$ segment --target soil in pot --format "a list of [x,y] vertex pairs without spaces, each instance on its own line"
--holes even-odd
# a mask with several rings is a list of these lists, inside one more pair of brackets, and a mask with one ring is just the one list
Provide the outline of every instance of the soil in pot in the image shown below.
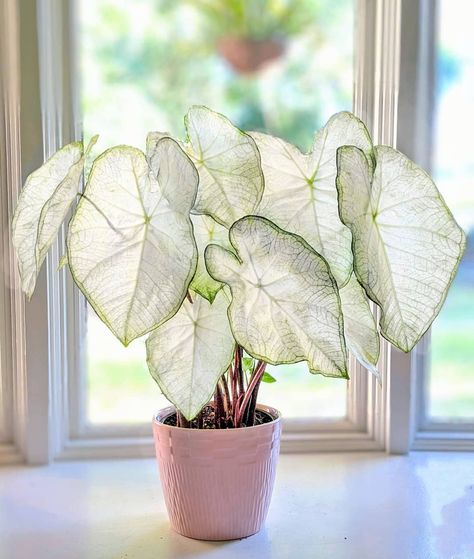
[[[206,429],[215,429],[215,415],[214,408],[210,405],[206,405],[202,412],[203,423],[201,428]],[[271,415],[264,411],[257,409],[255,412],[255,419],[254,426],[269,423],[275,419]],[[177,426],[177,418],[176,413],[172,413],[164,419],[163,424],[171,426]],[[198,429],[198,424],[197,419],[191,421],[189,428]]]

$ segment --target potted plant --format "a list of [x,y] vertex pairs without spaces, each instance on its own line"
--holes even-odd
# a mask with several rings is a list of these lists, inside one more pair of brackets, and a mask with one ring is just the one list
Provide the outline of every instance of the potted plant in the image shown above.
[[[441,308],[465,247],[465,237],[429,176],[400,152],[388,146],[374,146],[364,124],[349,112],[338,113],[316,134],[313,146],[307,155],[280,139],[262,133],[243,133],[223,116],[203,107],[192,107],[185,119],[187,137],[182,143],[158,132],[149,134],[145,153],[128,145],[111,148],[95,159],[82,193],[81,177],[90,146],[84,152],[80,141],[64,146],[26,180],[13,220],[13,241],[17,252],[23,289],[30,298],[42,262],[68,212],[78,197],[68,228],[66,254],[62,262],[101,319],[125,345],[146,334],[147,360],[151,374],[173,406],[157,413],[152,423],[164,492],[173,528],[189,537],[214,540],[245,537],[259,530],[269,506],[282,427],[278,411],[258,403],[258,390],[268,364],[307,362],[311,373],[346,379],[348,350],[375,375],[379,352],[379,333],[401,350],[410,351],[427,330]],[[381,308],[380,325],[375,324],[367,299]]]
[[218,52],[237,73],[250,74],[257,72],[271,62],[281,57],[285,50],[286,39],[290,36],[298,33],[311,23],[319,7],[311,0],[229,0],[225,2],[218,0],[189,0],[189,3],[193,6],[205,17],[210,35],[215,37]]

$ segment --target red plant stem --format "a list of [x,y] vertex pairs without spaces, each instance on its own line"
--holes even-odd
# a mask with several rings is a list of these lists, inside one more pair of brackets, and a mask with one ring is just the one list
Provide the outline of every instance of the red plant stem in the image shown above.
[[239,390],[239,394],[243,394],[245,392],[244,383],[243,371],[242,364],[243,349],[239,346],[237,346],[237,351],[239,355],[238,366],[239,364],[238,371],[238,378]]
[[235,428],[239,427],[238,423],[239,419],[238,417],[240,406],[240,404],[245,394],[241,394],[237,400],[235,405],[233,409],[233,424],[234,428]]
[[224,403],[227,416],[230,416],[231,410],[231,402],[228,384],[224,373],[221,378],[222,386],[223,384],[223,389]]
[[249,426],[253,426],[255,422],[255,413],[258,395],[260,384],[261,386],[261,379],[256,385],[253,391],[246,411],[245,418],[245,425]]
[[178,409],[176,412],[177,419],[176,422],[178,427],[186,428],[190,428],[190,423]]
[[235,427],[239,426],[245,412],[246,407],[248,404],[253,392],[258,386],[265,371],[266,363],[262,361],[258,361],[249,383],[241,404],[238,406],[238,410],[236,414]]
[[236,390],[237,398],[241,393],[239,390],[240,386],[239,375],[239,371],[241,368],[241,358],[240,349],[238,345],[237,345],[235,350],[234,363],[234,368],[233,372],[235,379]]
[[190,293],[188,290],[186,297],[191,304],[193,304],[193,301]]
[[222,421],[224,414],[223,398],[221,390],[219,385],[217,383],[215,393],[215,427],[218,429],[222,427]]
[[234,369],[231,365],[228,372],[230,384],[231,398],[231,405],[232,409],[234,408],[237,400],[236,387],[236,381],[234,373]]
[[231,379],[232,401],[232,405],[234,409],[239,398],[238,389],[238,383],[237,378],[238,374],[239,362],[239,358],[238,345],[235,349],[233,367],[230,368]]

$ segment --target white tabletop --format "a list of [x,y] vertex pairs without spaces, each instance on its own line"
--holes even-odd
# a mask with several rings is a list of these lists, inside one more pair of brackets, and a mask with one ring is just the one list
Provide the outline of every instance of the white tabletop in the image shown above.
[[162,559],[189,558],[244,559],[408,559],[474,559],[474,455],[467,453],[413,453],[407,457],[391,457],[376,453],[281,455],[275,492],[266,526],[261,533],[241,541],[218,543],[193,541],[172,532],[169,528],[154,460],[132,460],[58,463],[48,467],[6,467],[0,469],[0,559]]

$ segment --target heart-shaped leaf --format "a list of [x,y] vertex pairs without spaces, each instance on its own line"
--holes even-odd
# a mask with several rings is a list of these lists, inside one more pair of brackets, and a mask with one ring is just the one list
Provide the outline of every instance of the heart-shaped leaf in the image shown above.
[[341,112],[332,117],[325,126],[316,134],[312,150],[307,154],[303,154],[294,146],[278,138],[259,133],[252,133],[261,154],[265,181],[265,190],[260,204],[256,213],[269,219],[285,230],[299,234],[320,254],[325,257],[340,287],[349,281],[352,270],[351,232],[341,223],[338,213],[337,191],[335,185],[336,171],[336,149],[342,145],[355,145],[365,150],[369,155],[372,151],[372,143],[365,125],[351,113]]
[[382,335],[401,350],[410,351],[427,330],[441,308],[465,248],[465,235],[454,219],[432,180],[421,168],[395,149],[385,146],[375,147],[376,166],[374,171],[364,153],[354,146],[345,146],[338,150],[338,169],[337,184],[341,219],[352,230],[355,274],[370,298],[380,306],[382,311],[380,323]]
[[198,249],[198,262],[196,272],[191,283],[190,288],[212,303],[217,293],[223,286],[223,284],[213,279],[208,273],[205,265],[204,256],[204,252],[206,248],[210,243],[214,243],[229,249],[231,248],[228,238],[228,230],[209,216],[203,215],[193,215],[191,217],[193,224],[194,234]]
[[[81,185],[81,179],[84,166],[84,159],[82,142],[75,142],[67,145],[58,151],[37,170],[30,174],[25,183],[18,201],[12,224],[13,242],[18,258],[23,292],[30,298],[34,290],[39,271],[49,249],[57,235],[58,231],[78,193]],[[94,137],[86,150],[86,155],[98,138]]]
[[380,343],[376,323],[364,291],[354,275],[352,275],[350,281],[342,288],[339,291],[344,319],[344,331],[347,347],[358,361],[368,370],[379,378],[379,373],[376,367],[379,358],[380,350]]
[[274,383],[277,381],[270,373],[266,372],[264,372],[261,381],[265,383]]
[[[194,234],[198,250],[198,260],[196,272],[191,283],[190,288],[212,303],[217,293],[223,286],[223,284],[214,280],[208,273],[204,261],[204,251],[208,244],[215,243],[230,249],[231,248],[228,239],[228,230],[208,215],[200,215],[196,214],[191,216]],[[156,147],[161,139],[165,137],[170,137],[169,133],[157,132],[150,132],[147,137],[147,158],[151,168],[155,170],[155,175],[157,175],[155,164],[157,160],[157,156]],[[158,157],[158,161],[161,161],[161,157]]]
[[198,180],[196,170],[178,144],[170,138],[163,138],[157,145],[157,159],[151,172],[144,154],[138,149],[126,146],[112,148],[97,158],[93,165],[85,191],[69,228],[68,241],[68,263],[75,280],[97,313],[113,332],[125,345],[169,319],[178,311],[196,269],[197,253],[189,213],[195,199]]
[[188,420],[192,420],[211,398],[219,378],[229,367],[233,357],[235,342],[231,332],[227,315],[228,300],[222,290],[216,296],[212,305],[205,299],[197,295],[192,303],[186,300],[176,315],[164,324],[153,331],[146,342],[148,366],[151,374],[158,384],[164,394],[183,414]]
[[193,213],[209,215],[224,226],[229,227],[240,217],[253,213],[260,201],[263,192],[264,184],[259,152],[253,139],[248,135],[234,126],[226,117],[200,105],[190,109],[185,119],[188,138],[187,150],[198,170],[200,180],[197,198],[194,206]]
[[217,245],[209,245],[205,252],[206,266],[212,277],[229,285],[232,295],[232,301],[229,307],[230,324],[236,341],[252,356],[272,364],[291,363],[307,360],[311,372],[338,377],[347,377],[345,344],[343,334],[343,321],[336,283],[325,260],[319,255],[300,237],[281,229],[271,222],[261,217],[248,216],[236,222],[230,229],[229,237],[237,255]]

